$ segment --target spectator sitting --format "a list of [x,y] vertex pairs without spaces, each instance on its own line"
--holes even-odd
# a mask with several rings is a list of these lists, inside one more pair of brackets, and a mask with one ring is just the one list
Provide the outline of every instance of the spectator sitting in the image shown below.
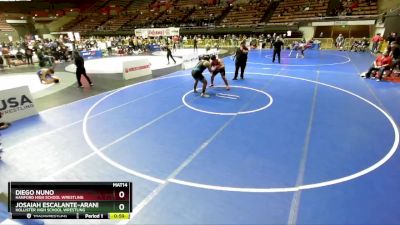
[[359,50],[365,52],[368,48],[370,44],[367,38],[365,37],[364,36],[361,42],[361,44]]
[[11,67],[11,57],[9,52],[9,48],[3,45],[4,47],[2,49],[2,54],[8,66]]
[[371,67],[370,68],[367,73],[365,73],[361,74],[361,77],[366,78],[370,78],[371,76],[372,71],[379,71],[377,75],[376,74],[377,78],[376,81],[380,81],[382,78],[385,70],[389,70],[392,63],[392,57],[390,56],[388,51],[385,51],[383,54],[378,56]]
[[23,52],[22,54],[21,49],[18,49],[16,55],[15,55],[17,60],[23,61]]
[[355,9],[359,7],[358,2],[356,1],[352,3],[349,8],[353,11]]
[[368,40],[364,37],[362,40],[358,41],[356,41],[352,42],[352,45],[350,49],[352,51],[358,52],[356,51],[363,51],[364,53],[365,49],[369,46]]
[[346,14],[346,16],[348,16],[352,15],[352,9],[351,8],[347,8],[345,12]]

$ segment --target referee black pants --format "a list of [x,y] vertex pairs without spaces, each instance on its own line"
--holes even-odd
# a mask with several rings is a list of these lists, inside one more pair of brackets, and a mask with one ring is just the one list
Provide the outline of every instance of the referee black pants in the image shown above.
[[273,52],[273,57],[272,62],[276,61],[275,60],[276,55],[278,55],[278,63],[280,63],[280,57],[281,49],[274,49]]

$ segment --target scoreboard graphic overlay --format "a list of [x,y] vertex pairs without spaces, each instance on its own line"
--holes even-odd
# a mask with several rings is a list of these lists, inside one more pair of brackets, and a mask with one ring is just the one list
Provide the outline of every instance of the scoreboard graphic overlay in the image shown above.
[[119,219],[128,219],[132,210],[132,182],[9,182],[8,190],[9,194],[8,209],[12,219]]

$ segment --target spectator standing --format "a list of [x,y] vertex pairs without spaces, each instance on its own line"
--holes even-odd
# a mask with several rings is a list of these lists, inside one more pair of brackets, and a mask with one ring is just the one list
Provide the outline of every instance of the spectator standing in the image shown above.
[[336,46],[339,50],[339,51],[343,50],[344,46],[344,40],[345,40],[342,34],[338,34],[340,35],[336,38]]
[[383,39],[384,38],[382,38],[380,33],[377,33],[372,39],[372,52],[375,53],[379,51],[379,46],[381,41],[382,43]]
[[198,41],[196,36],[194,36],[193,43],[193,47],[195,52],[197,52],[198,46],[197,45]]
[[33,53],[32,49],[31,49],[28,47],[26,47],[25,50],[25,56],[27,60],[27,64],[32,64],[33,66],[33,61],[32,59]]

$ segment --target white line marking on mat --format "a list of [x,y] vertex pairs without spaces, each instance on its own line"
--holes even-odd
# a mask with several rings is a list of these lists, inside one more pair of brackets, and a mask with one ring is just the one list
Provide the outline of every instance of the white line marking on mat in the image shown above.
[[226,96],[216,94],[216,97],[228,99],[237,100],[238,98]]

